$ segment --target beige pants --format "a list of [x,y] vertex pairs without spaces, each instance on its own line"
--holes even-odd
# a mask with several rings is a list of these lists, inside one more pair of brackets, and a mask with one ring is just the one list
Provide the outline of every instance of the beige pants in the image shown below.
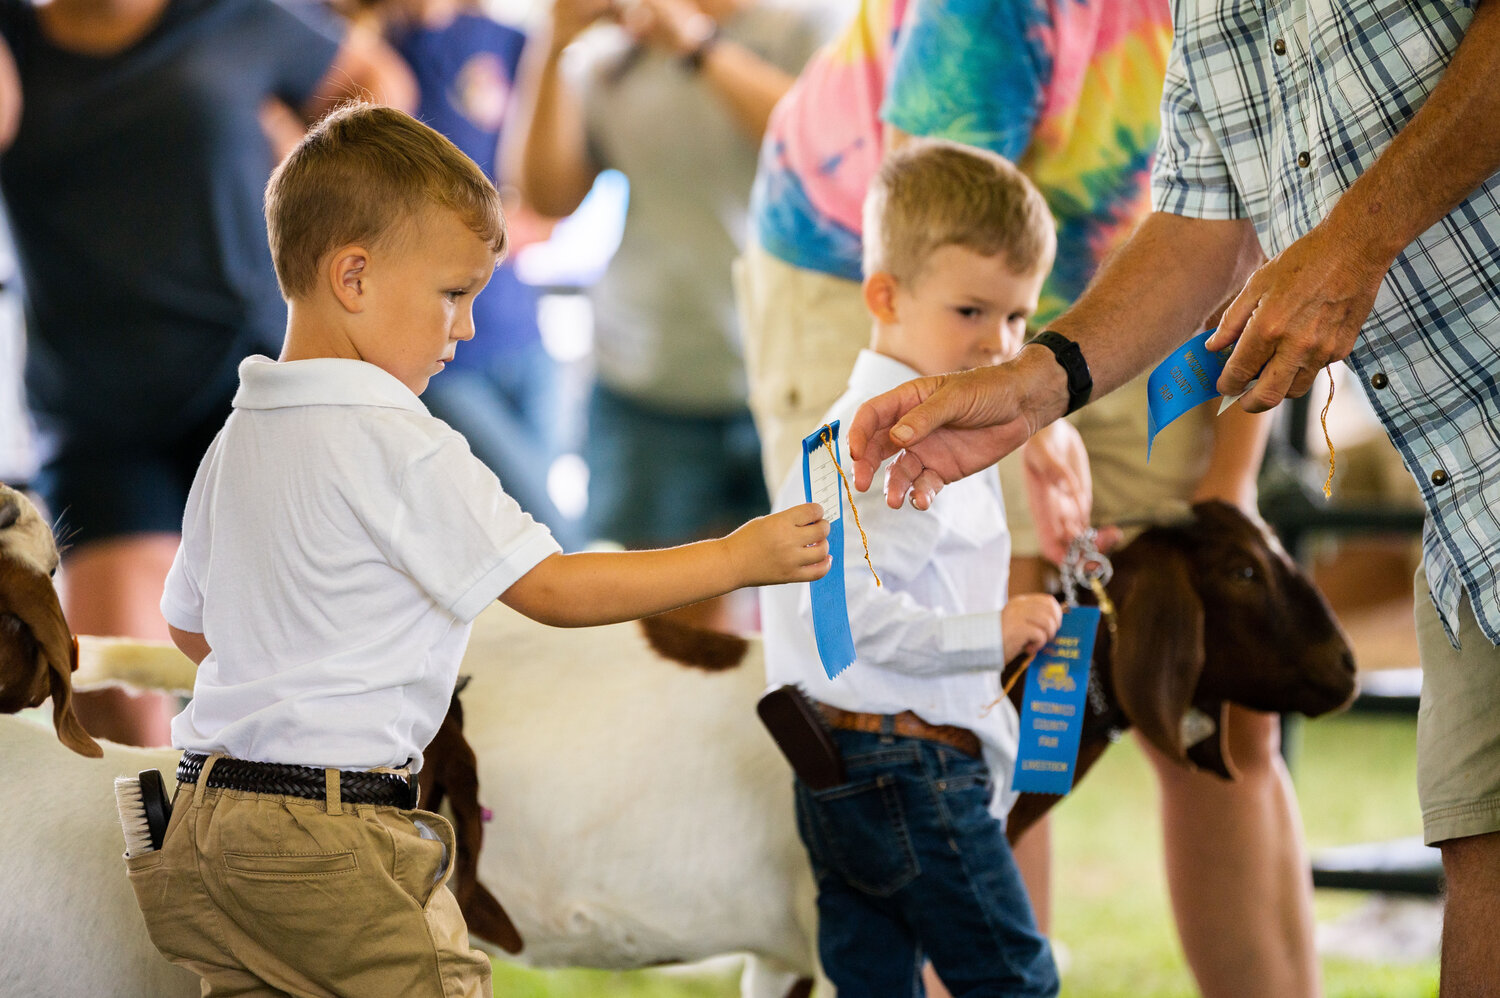
[[750,406],[761,441],[764,474],[769,494],[776,496],[787,474],[801,463],[801,439],[813,431],[832,404],[844,393],[858,353],[870,343],[871,319],[864,307],[859,283],[789,265],[752,244],[734,265],[734,282],[744,338]]
[[[844,391],[857,354],[869,341],[871,323],[857,283],[795,267],[752,245],[736,264],[735,274],[750,382],[750,403],[760,435],[768,488],[774,496],[789,471],[800,463],[800,442]],[[1090,404],[1071,417],[1084,439],[1092,467],[1096,523],[1166,512],[1187,503],[1207,467],[1215,406],[1202,406],[1159,434],[1149,464],[1146,459],[1146,376]],[[1035,557],[1040,551],[1023,488],[1019,454],[999,463],[1014,554],[1018,557]]]
[[334,773],[326,801],[203,787],[211,767],[206,764],[198,784],[181,784],[162,850],[125,860],[153,944],[169,959],[201,976],[204,996],[348,996],[352,998],[490,996],[490,959],[470,947],[463,917],[447,884],[454,856],[454,834],[447,820],[430,812],[340,803]]

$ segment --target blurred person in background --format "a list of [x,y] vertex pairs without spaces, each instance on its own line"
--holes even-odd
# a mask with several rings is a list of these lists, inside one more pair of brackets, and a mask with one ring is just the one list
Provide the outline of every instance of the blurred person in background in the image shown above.
[[358,0],[345,11],[357,23],[372,23],[412,71],[418,92],[415,116],[450,139],[488,174],[505,196],[510,253],[474,304],[475,335],[422,396],[426,407],[466,437],[475,455],[491,469],[521,506],[546,525],[566,551],[583,545],[582,526],[559,511],[548,493],[548,470],[559,450],[558,367],[544,346],[537,319],[538,293],[516,275],[515,254],[524,246],[547,238],[552,222],[529,210],[503,179],[498,162],[500,138],[510,112],[518,66],[527,39],[523,31],[490,18],[475,0]]
[[[27,400],[39,430],[37,486],[67,543],[58,584],[71,628],[79,633],[167,639],[158,601],[178,544],[183,505],[198,462],[229,410],[239,360],[250,353],[278,353],[286,319],[265,236],[261,194],[285,140],[287,107],[308,122],[349,96],[408,100],[412,89],[398,62],[371,37],[349,34],[316,12],[257,0],[0,0],[0,183],[10,215],[27,297]],[[111,690],[79,697],[79,715],[92,733],[121,742],[164,745],[173,705],[166,697]]]
[[[747,205],[759,142],[772,108],[832,25],[828,7],[782,0],[558,0],[525,56],[516,113],[505,140],[507,177],[537,210],[552,217],[573,212],[603,169],[619,169],[631,184],[622,244],[590,294],[595,314],[595,385],[590,399],[585,457],[590,471],[587,521],[591,536],[637,547],[669,545],[705,536],[765,510],[769,502],[759,472],[759,446],[746,404],[746,383],[728,269],[745,242]],[[564,53],[585,29],[601,21],[619,22],[573,52],[564,72]]]

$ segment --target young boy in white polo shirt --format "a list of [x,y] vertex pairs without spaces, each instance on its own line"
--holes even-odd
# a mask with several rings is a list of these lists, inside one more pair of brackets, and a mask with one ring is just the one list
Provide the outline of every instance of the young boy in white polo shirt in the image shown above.
[[161,603],[175,641],[199,666],[193,700],[173,722],[174,743],[185,750],[176,803],[162,849],[126,860],[153,942],[167,957],[201,975],[205,993],[385,996],[489,995],[489,960],[470,947],[462,915],[446,883],[454,852],[453,830],[439,815],[412,810],[408,781],[447,710],[472,619],[496,597],[530,617],[561,626],[598,624],[650,614],[743,586],[814,579],[826,571],[826,527],[812,503],[753,521],[725,538],[663,551],[564,555],[447,425],[429,416],[417,397],[472,330],[471,306],[505,249],[499,197],[481,171],[439,133],[390,108],[351,105],[319,123],[273,175],[265,196],[270,243],[290,316],[281,359],[246,359],[234,411],[208,451],[191,489],[179,551]]
[[[1036,651],[1055,634],[1062,617],[1055,599],[1034,593],[1007,600],[1009,540],[997,474],[977,475],[944,489],[926,512],[869,502],[858,510],[883,587],[874,584],[852,516],[844,515],[846,595],[857,660],[833,680],[826,677],[817,652],[807,587],[776,587],[761,592],[769,684],[798,684],[819,707],[843,756],[846,782],[820,791],[796,784],[798,825],[818,883],[820,961],[842,998],[920,994],[924,958],[954,994],[1035,998],[1057,994],[1058,982],[1049,946],[1039,931],[1003,831],[1018,734],[1017,714],[1001,693],[1000,670],[1015,655]],[[990,153],[948,143],[917,140],[886,158],[864,205],[864,299],[874,321],[870,348],[860,353],[845,393],[824,417],[847,427],[860,402],[913,378],[999,362],[1018,351],[1055,251],[1054,223],[1040,194],[1010,163]],[[779,490],[780,503],[802,497],[800,466]]]

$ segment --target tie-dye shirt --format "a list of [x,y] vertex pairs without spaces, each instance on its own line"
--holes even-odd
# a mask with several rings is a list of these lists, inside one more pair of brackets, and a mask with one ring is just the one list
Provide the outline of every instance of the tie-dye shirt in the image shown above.
[[854,280],[860,279],[860,203],[881,157],[881,120],[913,135],[940,137],[987,148],[1015,161],[1043,192],[1059,227],[1058,261],[1045,286],[1037,321],[1043,324],[1076,299],[1102,259],[1150,209],[1149,164],[1159,129],[1160,95],[1172,33],[1168,0],[909,0],[865,0],[844,38],[819,53],[775,111],[761,153],[753,210],[760,242],[768,252],[794,265]]

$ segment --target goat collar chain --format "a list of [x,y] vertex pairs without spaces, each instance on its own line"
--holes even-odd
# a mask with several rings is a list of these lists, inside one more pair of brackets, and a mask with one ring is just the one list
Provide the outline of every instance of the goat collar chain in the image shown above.
[[1112,562],[1097,548],[1097,531],[1091,527],[1074,538],[1060,568],[1065,607],[1078,607],[1077,592],[1082,587],[1088,587],[1095,596],[1112,638],[1116,636],[1116,615],[1115,608],[1105,589],[1113,574]]

